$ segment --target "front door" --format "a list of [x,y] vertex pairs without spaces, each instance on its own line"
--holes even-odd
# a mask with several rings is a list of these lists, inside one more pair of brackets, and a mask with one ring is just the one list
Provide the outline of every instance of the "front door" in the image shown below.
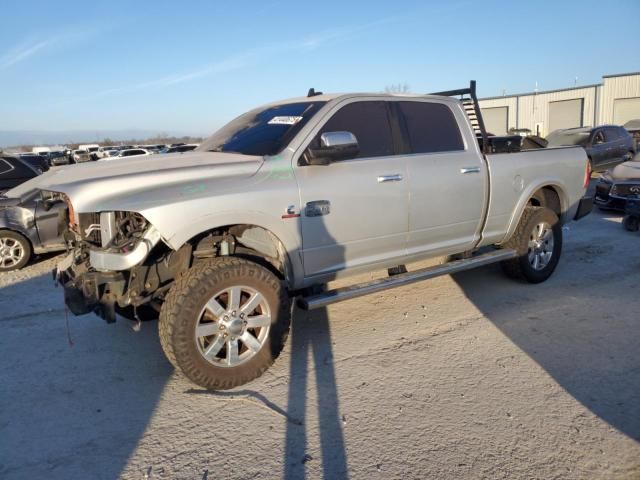
[[306,276],[330,274],[337,271],[386,263],[393,258],[402,258],[406,252],[407,218],[408,196],[405,159],[395,155],[395,148],[389,115],[388,101],[358,101],[348,103],[335,112],[314,136],[310,146],[318,146],[320,135],[325,132],[348,131],[356,136],[359,146],[359,155],[353,159],[334,162],[326,166],[298,165],[295,170],[300,192],[301,206],[301,227],[303,243],[303,261]]

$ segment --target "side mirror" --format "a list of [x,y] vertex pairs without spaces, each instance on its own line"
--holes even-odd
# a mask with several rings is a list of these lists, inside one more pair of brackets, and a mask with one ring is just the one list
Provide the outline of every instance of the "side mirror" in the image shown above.
[[325,132],[320,137],[320,147],[316,148],[308,148],[306,157],[308,165],[327,165],[334,161],[345,160],[355,158],[359,152],[359,147],[357,138],[353,133],[345,131],[339,131],[335,132]]

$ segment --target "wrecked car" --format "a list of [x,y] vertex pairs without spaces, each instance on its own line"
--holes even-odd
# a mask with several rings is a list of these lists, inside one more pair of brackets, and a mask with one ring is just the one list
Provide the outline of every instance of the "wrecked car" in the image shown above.
[[606,172],[601,176],[596,185],[594,203],[603,209],[625,211],[628,200],[640,199],[640,153],[634,157],[633,161],[625,162]]
[[19,201],[15,199],[0,196],[0,272],[15,270],[19,269],[27,265],[34,255],[65,250],[66,246],[64,235],[66,229],[67,207],[62,197],[36,191]]

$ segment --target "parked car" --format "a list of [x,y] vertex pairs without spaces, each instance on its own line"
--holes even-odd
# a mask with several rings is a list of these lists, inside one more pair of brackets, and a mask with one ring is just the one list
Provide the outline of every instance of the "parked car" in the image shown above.
[[606,171],[600,178],[596,186],[596,192],[594,202],[603,209],[607,209],[625,211],[628,200],[635,200],[640,199],[640,154],[637,154],[633,161],[623,163],[610,170]]
[[592,171],[601,172],[618,164],[628,161],[635,155],[636,147],[631,136],[623,127],[610,125],[606,125],[593,128],[587,127],[557,130],[547,136],[548,146],[582,146],[587,152],[588,157],[591,163]]
[[17,156],[2,153],[0,157],[0,195],[9,190],[41,174],[42,172],[33,167],[28,163]]
[[66,244],[63,237],[66,226],[66,204],[63,197],[58,194],[49,194],[35,193],[20,200],[12,199],[0,196],[0,272],[15,270],[24,267],[36,255],[49,252],[61,251],[66,249]]
[[148,156],[152,154],[145,149],[139,148],[133,148],[131,149],[121,150],[115,155],[103,158],[103,160],[112,160],[126,157],[143,156]]
[[159,153],[166,148],[167,148],[167,145],[163,144],[156,144],[152,145],[145,145],[139,146],[149,151],[151,153]]
[[640,145],[640,119],[634,119],[625,123],[624,127],[634,139],[637,150]]
[[195,150],[198,146],[198,145],[191,144],[193,145],[186,145],[182,144],[184,145],[179,145],[167,147],[159,152],[163,154],[172,153],[182,153]]
[[48,157],[49,165],[52,166],[58,166],[65,165],[69,164],[69,156],[63,151],[55,151],[49,153]]
[[87,162],[91,160],[89,153],[85,150],[78,149],[74,150],[73,149],[72,157],[74,162],[77,163],[82,163]]
[[[562,248],[562,225],[589,213],[593,199],[583,198],[589,179],[589,163],[583,148],[548,148],[489,155],[488,138],[480,120],[476,131],[457,96],[469,95],[479,113],[474,82],[471,87],[427,96],[397,96],[386,94],[311,95],[258,107],[228,123],[188,156],[169,155],[160,163],[155,157],[139,158],[134,162],[100,163],[50,176],[7,192],[10,197],[22,197],[32,190],[62,192],[67,198],[73,250],[56,268],[56,277],[65,290],[66,304],[75,315],[96,312],[111,323],[118,309],[160,311],[159,338],[168,359],[195,383],[210,389],[226,389],[241,385],[261,375],[280,353],[291,323],[291,298],[297,296],[300,307],[311,309],[404,284],[501,261],[507,275],[533,283],[545,281],[557,267]],[[444,255],[459,255],[457,261],[334,290],[312,293],[328,281],[343,276],[389,268]]]
[[29,153],[19,155],[20,159],[27,163],[33,167],[41,173],[49,170],[50,166],[49,162],[48,155],[35,154]]

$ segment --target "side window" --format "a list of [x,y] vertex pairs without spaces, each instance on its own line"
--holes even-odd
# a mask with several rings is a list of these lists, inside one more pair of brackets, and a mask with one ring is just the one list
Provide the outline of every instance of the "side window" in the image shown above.
[[394,148],[392,134],[388,116],[386,102],[373,101],[371,102],[357,102],[349,104],[343,107],[331,117],[323,127],[313,142],[317,148],[320,144],[319,137],[324,132],[345,131],[353,133],[357,138],[359,146],[359,153],[357,158],[363,158],[394,155]]
[[464,150],[464,145],[458,124],[451,109],[446,105],[439,103],[417,102],[398,102],[401,114],[404,118],[409,138],[412,153],[428,153]]
[[6,177],[8,173],[14,170],[14,168],[6,159],[2,158],[0,160],[0,175]]
[[601,129],[595,133],[593,143],[595,145],[604,143],[605,139],[604,140],[604,135]]

